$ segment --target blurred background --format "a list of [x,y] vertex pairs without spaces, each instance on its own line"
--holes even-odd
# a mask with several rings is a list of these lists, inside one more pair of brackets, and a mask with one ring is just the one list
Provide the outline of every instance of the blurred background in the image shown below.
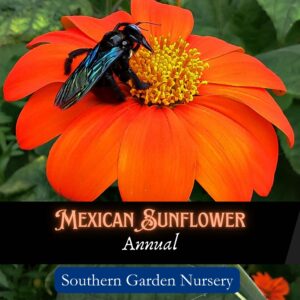
[[[212,35],[245,48],[248,53],[260,59],[283,79],[289,91],[284,97],[274,97],[290,121],[295,131],[296,143],[294,149],[289,149],[283,136],[279,131],[280,151],[279,162],[273,188],[267,199],[254,195],[253,201],[300,201],[300,34],[300,0],[213,0],[170,0],[161,2],[180,4],[193,12],[195,19],[194,33],[200,35]],[[101,17],[120,9],[129,11],[130,5],[129,0],[16,0],[12,1],[0,0],[0,56],[1,60],[0,83],[1,88],[7,74],[19,57],[27,51],[25,46],[33,37],[46,32],[61,29],[60,17],[64,15],[86,15]],[[66,201],[55,194],[48,184],[45,175],[45,163],[48,152],[53,142],[32,151],[23,151],[18,148],[15,137],[15,122],[26,99],[13,103],[4,103],[2,91],[0,97],[0,201]],[[51,265],[1,265],[0,270],[0,299],[33,299],[55,299],[52,277],[55,266]],[[244,267],[250,275],[260,271],[267,271],[274,277],[283,276],[289,282],[291,291],[287,299],[300,300],[300,266],[280,266],[248,265]],[[120,201],[117,185],[112,185],[97,201]],[[191,200],[196,201],[212,201],[199,185],[195,184]],[[259,251],[259,245],[255,245],[252,251]],[[230,299],[225,297],[216,299]]]

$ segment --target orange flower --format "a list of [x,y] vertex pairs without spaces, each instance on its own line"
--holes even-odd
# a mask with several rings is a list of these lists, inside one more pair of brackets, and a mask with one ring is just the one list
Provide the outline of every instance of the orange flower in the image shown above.
[[257,274],[252,276],[256,284],[261,291],[268,300],[285,300],[284,296],[288,294],[289,292],[289,285],[287,281],[282,277],[274,278],[274,279],[267,273],[261,274],[263,273],[258,272]]
[[[47,165],[47,176],[54,189],[66,198],[77,201],[92,201],[117,180],[123,201],[188,201],[196,179],[215,201],[250,201],[254,191],[263,196],[267,195],[272,187],[278,156],[278,143],[273,124],[285,133],[291,146],[294,142],[293,130],[279,107],[266,90],[270,89],[282,94],[287,90],[280,78],[256,59],[243,53],[243,49],[213,37],[191,35],[194,22],[191,12],[182,8],[159,3],[153,0],[131,0],[131,15],[121,10],[102,19],[80,16],[68,16],[61,18],[65,30],[47,33],[34,39],[27,45],[31,50],[18,61],[6,79],[4,93],[7,101],[13,101],[33,94],[21,112],[16,127],[17,139],[21,148],[32,149],[60,135],[50,152]],[[130,60],[131,66],[142,80],[152,84],[145,92],[126,87],[128,96],[122,104],[111,101],[114,95],[96,91],[88,93],[83,100],[67,110],[61,110],[53,105],[56,94],[67,77],[63,70],[64,62],[70,51],[79,48],[94,47],[104,34],[120,22],[136,22],[149,21],[160,25],[142,25],[149,30],[143,32],[154,49],[154,55],[141,48]],[[73,70],[84,57],[80,56],[73,62]]]

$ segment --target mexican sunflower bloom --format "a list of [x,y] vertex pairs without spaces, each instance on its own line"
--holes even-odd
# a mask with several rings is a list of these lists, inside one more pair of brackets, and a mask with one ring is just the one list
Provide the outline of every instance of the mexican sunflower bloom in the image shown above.
[[[50,151],[47,163],[47,177],[53,188],[66,198],[76,201],[92,201],[117,180],[121,196],[124,201],[189,201],[195,179],[215,201],[250,201],[254,191],[265,197],[272,187],[278,156],[278,141],[273,125],[285,133],[291,146],[294,142],[293,130],[283,113],[266,89],[282,94],[287,90],[280,78],[255,58],[244,53],[243,49],[214,37],[192,35],[194,20],[191,12],[183,8],[159,3],[153,0],[131,0],[131,14],[119,11],[101,19],[83,16],[66,16],[61,19],[65,30],[47,33],[32,40],[28,45],[30,51],[19,60],[7,77],[3,92],[7,101],[14,101],[32,94],[19,116],[16,127],[17,140],[22,149],[33,149],[59,136]],[[64,62],[70,52],[79,48],[92,48],[100,41],[105,33],[112,30],[118,22],[135,23],[139,21],[158,24],[143,24],[143,33],[153,49],[154,54],[141,47],[130,60],[131,67],[141,80],[152,84],[147,90],[137,90],[130,82],[121,86],[127,96],[125,101],[119,103],[110,89],[94,89],[75,105],[63,111],[54,105],[55,95],[68,77],[64,73]],[[76,68],[85,55],[81,55],[74,60],[72,70]]]
[[273,278],[267,273],[262,273],[258,272],[257,274],[252,276],[254,280],[255,283],[264,295],[265,296],[267,300],[285,300],[284,296],[288,294],[289,292],[289,285],[288,283],[283,277]]

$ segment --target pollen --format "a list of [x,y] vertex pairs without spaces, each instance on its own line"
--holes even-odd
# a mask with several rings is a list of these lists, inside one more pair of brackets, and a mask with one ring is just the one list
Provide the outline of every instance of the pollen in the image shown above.
[[171,44],[168,38],[164,38],[150,37],[150,43],[154,51],[154,54],[142,47],[137,52],[130,60],[131,67],[137,75],[141,81],[151,84],[149,88],[142,90],[136,89],[131,82],[131,94],[139,99],[148,105],[158,105],[173,106],[177,104],[183,104],[192,101],[198,90],[199,84],[207,84],[207,81],[200,80],[204,70],[209,67],[208,63],[201,60],[199,51],[194,48],[189,50],[189,44],[181,38],[177,41]]

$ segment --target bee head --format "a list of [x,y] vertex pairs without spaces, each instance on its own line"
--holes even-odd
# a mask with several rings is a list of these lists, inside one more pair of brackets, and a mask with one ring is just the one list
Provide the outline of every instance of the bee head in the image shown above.
[[150,51],[153,52],[153,50],[142,33],[140,28],[138,26],[139,23],[135,24],[130,24],[126,25],[122,31],[127,37],[127,38],[133,42],[137,43],[141,45]]

